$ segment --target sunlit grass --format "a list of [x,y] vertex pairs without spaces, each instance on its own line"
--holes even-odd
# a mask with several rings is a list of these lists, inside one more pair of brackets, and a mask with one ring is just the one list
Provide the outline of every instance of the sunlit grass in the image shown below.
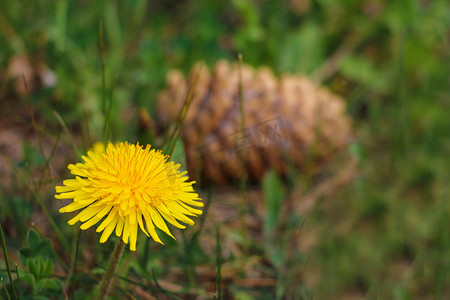
[[[67,219],[60,215],[51,189],[65,174],[65,164],[79,160],[79,155],[96,141],[143,141],[162,146],[178,156],[184,152],[179,137],[183,115],[166,144],[155,136],[154,128],[141,128],[137,110],[144,109],[155,120],[155,101],[169,68],[190,69],[194,62],[204,60],[208,66],[220,58],[236,59],[240,52],[246,64],[270,66],[275,72],[302,72],[312,76],[346,99],[349,113],[354,120],[355,137],[352,143],[322,175],[316,175],[313,163],[293,172],[285,181],[270,172],[260,186],[250,186],[245,182],[231,190],[213,189],[200,191],[208,206],[195,227],[178,234],[176,242],[162,236],[165,247],[145,240],[118,265],[119,283],[115,291],[115,299],[155,294],[162,299],[233,299],[290,299],[341,299],[345,297],[364,299],[444,299],[449,296],[449,177],[450,123],[448,119],[448,60],[449,46],[446,36],[450,18],[448,1],[405,1],[401,4],[387,1],[369,1],[340,3],[329,1],[244,1],[221,2],[207,1],[172,1],[149,5],[147,1],[111,1],[72,3],[61,1],[24,3],[20,1],[3,1],[0,7],[0,137],[8,137],[0,142],[0,215],[8,256],[0,259],[0,276],[5,284],[0,287],[0,298],[16,299],[10,280],[19,277],[14,286],[26,294],[54,299],[85,299],[99,280],[106,266],[112,243],[99,246],[94,232],[82,232],[65,226]],[[48,67],[57,79],[56,85],[30,84],[28,95],[15,90],[7,71],[12,58],[24,53]],[[41,68],[33,67],[34,77],[43,75]],[[350,169],[348,159],[356,163]]]

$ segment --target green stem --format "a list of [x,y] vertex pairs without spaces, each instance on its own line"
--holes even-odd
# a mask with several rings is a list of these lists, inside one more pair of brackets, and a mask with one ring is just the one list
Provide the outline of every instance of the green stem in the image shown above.
[[119,239],[112,254],[111,253],[109,264],[100,284],[98,297],[97,298],[98,300],[102,300],[106,299],[112,280],[114,273],[120,258],[122,255],[124,249],[125,243],[121,240],[123,239]]
[[79,229],[78,232],[75,248],[74,260],[73,258],[72,263],[72,264],[69,268],[69,273],[66,280],[66,289],[69,289],[73,276],[75,275],[77,264],[79,249],[80,240],[81,234],[81,229]]

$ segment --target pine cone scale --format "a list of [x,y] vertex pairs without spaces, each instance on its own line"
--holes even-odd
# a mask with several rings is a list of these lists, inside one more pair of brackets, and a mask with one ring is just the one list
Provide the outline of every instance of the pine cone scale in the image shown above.
[[[289,164],[301,169],[312,152],[317,159],[326,160],[336,151],[346,146],[351,138],[351,123],[345,111],[345,100],[317,85],[305,77],[298,75],[284,75],[277,79],[268,68],[253,69],[246,65],[233,65],[225,61],[218,61],[213,72],[204,67],[199,74],[200,66],[196,64],[187,80],[181,77],[181,73],[174,71],[168,74],[167,88],[160,93],[158,100],[158,123],[161,128],[167,128],[175,119],[184,104],[188,92],[198,77],[193,97],[185,121],[181,136],[184,142],[189,173],[193,179],[200,173],[202,184],[210,182],[221,185],[242,179],[245,174],[250,181],[259,181],[267,170],[272,168],[281,174],[286,174]],[[242,124],[239,90],[240,76],[241,78],[245,124]]]

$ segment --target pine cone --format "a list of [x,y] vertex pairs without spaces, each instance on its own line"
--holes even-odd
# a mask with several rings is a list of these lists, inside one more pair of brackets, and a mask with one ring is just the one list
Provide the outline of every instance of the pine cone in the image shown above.
[[239,96],[239,66],[225,61],[218,61],[212,74],[206,67],[195,66],[187,79],[178,71],[171,71],[168,76],[166,89],[161,92],[158,99],[157,122],[159,128],[166,129],[175,122],[185,102],[188,93],[198,75],[198,80],[183,127],[181,135],[184,143],[189,174],[193,179],[200,175],[202,184],[210,182],[220,185],[228,184],[245,176],[251,181],[259,181],[266,170],[273,168],[282,175],[286,174],[289,164],[299,168],[313,157],[315,161],[323,161],[330,157],[335,151],[347,145],[351,137],[350,121],[345,112],[345,103],[343,99],[320,87],[305,77],[298,75],[283,75],[278,80],[268,68],[260,68],[256,70],[246,65],[241,67],[244,120],[243,126]]

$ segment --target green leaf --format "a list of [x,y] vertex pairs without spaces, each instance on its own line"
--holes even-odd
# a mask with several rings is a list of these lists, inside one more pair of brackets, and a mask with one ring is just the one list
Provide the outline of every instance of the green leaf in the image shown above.
[[35,258],[28,258],[27,261],[27,265],[29,272],[33,274],[38,280],[47,277],[51,275],[53,271],[53,262],[48,258],[39,257]]
[[52,261],[49,259],[48,258],[45,262],[42,274],[44,276],[42,277],[47,277],[51,275],[53,272],[54,265]]
[[29,273],[34,275],[34,277],[38,277],[39,272],[37,260],[33,258],[28,258],[27,261],[27,268]]
[[30,249],[35,250],[39,248],[39,243],[40,245],[41,240],[38,233],[34,230],[30,229],[27,234],[27,242]]
[[276,228],[279,222],[279,215],[282,203],[285,197],[286,193],[285,189],[279,177],[276,172],[272,170],[265,175],[262,185],[263,185],[264,199],[267,211],[264,226],[264,230],[265,234],[270,236]]
[[175,145],[172,156],[171,157],[171,161],[173,161],[181,164],[182,167],[186,168],[185,156],[184,145],[181,139],[179,138],[178,137],[175,141]]
[[28,272],[23,271],[20,275],[21,281],[24,282],[28,283],[31,287],[34,292],[36,289],[36,280],[33,274],[32,274]]
[[60,280],[53,278],[46,278],[39,280],[37,284],[37,288],[38,290],[47,289],[51,289],[56,290],[61,289],[62,285]]
[[243,291],[239,291],[234,294],[234,298],[237,300],[253,300],[255,299],[252,295],[247,292]]
[[409,300],[411,299],[408,294],[404,287],[395,287],[393,290],[392,295],[393,293],[393,299],[398,300]]
[[36,165],[41,166],[45,163],[45,159],[41,152],[35,147],[31,146],[28,142],[23,142],[23,161],[19,162],[19,166],[25,166],[29,164],[32,165]]
[[343,75],[368,88],[378,92],[385,92],[389,86],[389,74],[383,70],[376,66],[370,61],[362,57],[354,56],[349,56],[341,61],[340,69]]
[[49,300],[51,299],[45,296],[39,295],[34,295],[29,298],[24,299],[26,300]]
[[27,258],[35,258],[39,257],[44,258],[48,258],[55,262],[56,255],[53,249],[52,244],[50,240],[45,238],[41,238],[38,233],[34,229],[30,229],[27,234],[27,241],[28,247],[24,247],[19,250],[20,258],[22,264],[27,265]]
[[365,150],[360,143],[354,142],[348,146],[349,152],[353,157],[359,160],[362,160],[366,158],[366,154],[364,150]]
[[288,34],[280,48],[280,52],[278,56],[278,63],[280,71],[289,73],[298,72],[308,74],[320,66],[324,59],[324,45],[322,28],[313,22],[309,22],[298,29]]

